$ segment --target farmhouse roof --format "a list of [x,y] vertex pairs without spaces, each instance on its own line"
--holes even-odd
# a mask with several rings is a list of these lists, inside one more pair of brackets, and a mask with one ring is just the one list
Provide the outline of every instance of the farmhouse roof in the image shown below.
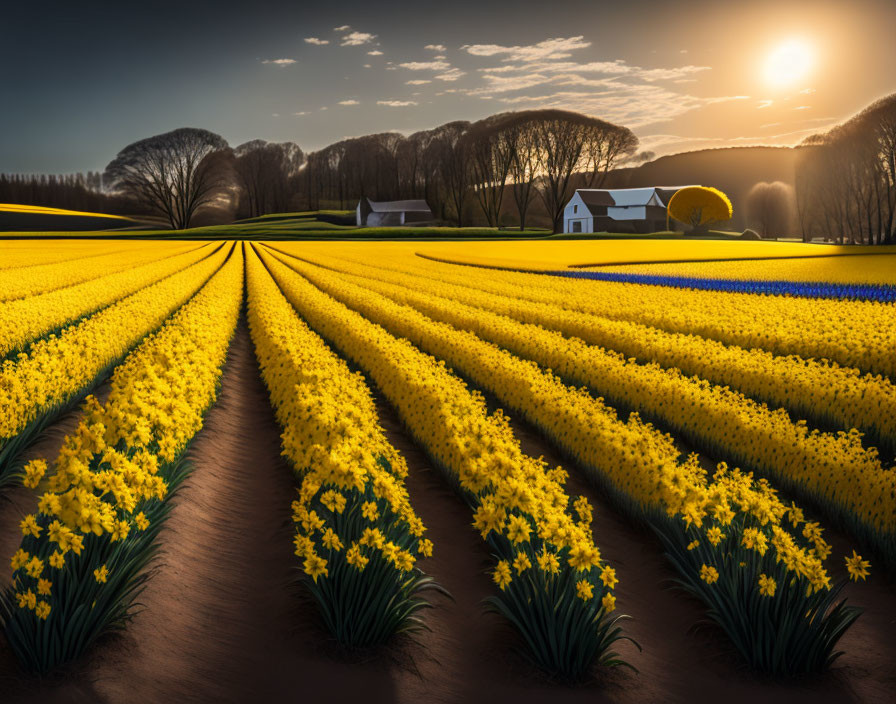
[[588,206],[612,206],[616,204],[609,191],[605,190],[587,189],[580,189],[578,192],[584,203]]
[[431,211],[425,200],[382,201],[378,202],[367,199],[372,212],[382,213],[389,212],[431,212]]
[[589,210],[593,207],[625,207],[653,205],[667,206],[669,200],[675,192],[687,186],[659,186],[657,187],[629,188],[625,189],[578,189],[577,192]]

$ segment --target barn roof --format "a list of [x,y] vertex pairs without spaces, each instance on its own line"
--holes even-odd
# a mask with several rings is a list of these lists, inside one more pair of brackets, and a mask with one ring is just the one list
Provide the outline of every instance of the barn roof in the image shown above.
[[425,200],[382,201],[378,202],[368,199],[371,210],[378,213],[393,212],[432,212]]
[[578,192],[584,203],[589,206],[613,206],[615,203],[609,191],[605,190],[589,189],[580,189]]
[[656,196],[660,201],[662,206],[668,205],[668,201],[676,191],[687,186],[660,186],[654,187],[619,189],[578,189],[577,192],[587,207],[608,207],[645,206],[651,204],[651,200]]

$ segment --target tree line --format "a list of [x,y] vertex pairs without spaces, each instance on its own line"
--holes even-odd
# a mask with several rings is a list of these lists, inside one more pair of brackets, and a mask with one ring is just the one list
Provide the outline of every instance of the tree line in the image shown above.
[[323,201],[351,207],[361,196],[377,200],[425,199],[439,219],[463,226],[471,203],[489,227],[498,227],[505,199],[512,198],[520,228],[524,230],[533,201],[539,200],[557,232],[562,223],[563,208],[576,187],[601,187],[609,171],[635,156],[639,139],[627,128],[577,113],[558,110],[538,110],[497,114],[477,122],[455,121],[405,137],[394,133],[375,134],[343,140],[308,155],[306,165],[300,175],[308,208],[317,209]]
[[[562,225],[563,207],[577,186],[600,187],[611,170],[634,156],[639,142],[630,129],[570,111],[540,110],[495,115],[476,122],[457,121],[407,136],[396,133],[384,133],[343,140],[306,155],[297,144],[256,140],[231,148],[223,137],[203,129],[183,128],[134,142],[120,151],[100,177],[94,176],[69,194],[88,192],[92,200],[79,202],[78,208],[109,211],[113,199],[129,203],[134,213],[152,213],[165,218],[175,230],[189,227],[199,209],[230,207],[238,217],[252,218],[271,213],[327,207],[351,208],[363,197],[379,200],[425,199],[439,220],[465,225],[474,211],[490,226],[498,227],[510,198],[517,213],[520,228],[525,229],[533,204],[537,202],[558,231]],[[10,194],[10,201],[24,202],[22,193]],[[65,199],[40,194],[57,203]]]
[[136,214],[132,204],[128,199],[112,197],[104,192],[101,173],[97,172],[56,175],[36,175],[0,174],[0,203],[9,203],[55,207],[71,210],[118,214]]
[[[226,212],[229,217],[250,218],[276,212],[354,207],[361,197],[377,200],[425,199],[438,220],[463,226],[475,219],[495,228],[512,222],[524,230],[536,210],[542,223],[546,218],[557,232],[562,228],[563,208],[575,189],[624,185],[616,182],[625,169],[652,158],[652,154],[638,152],[638,138],[626,127],[561,109],[502,113],[474,122],[456,121],[406,136],[390,132],[342,140],[307,154],[295,143],[254,140],[231,149],[224,138],[207,130],[184,128],[138,141],[123,148],[103,172],[62,176],[0,176],[0,201],[122,214],[153,214],[164,217],[175,230],[189,227],[199,210]],[[741,199],[748,221],[763,237],[799,231],[806,241],[819,237],[854,243],[896,244],[896,96],[889,96],[828,133],[810,137],[796,149],[795,183],[758,183]]]
[[813,136],[804,141],[797,164],[795,184],[799,223],[805,240],[820,236],[833,237],[839,242],[877,244],[896,244],[896,95],[892,95],[873,104],[850,120],[825,134]]

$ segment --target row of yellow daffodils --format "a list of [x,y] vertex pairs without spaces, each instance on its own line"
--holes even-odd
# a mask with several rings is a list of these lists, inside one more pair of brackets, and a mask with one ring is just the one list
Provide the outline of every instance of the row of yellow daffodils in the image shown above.
[[[669,332],[640,323],[581,313],[552,304],[496,294],[465,286],[442,282],[395,270],[386,258],[368,257],[365,264],[340,258],[303,253],[302,258],[342,271],[419,290],[426,290],[448,299],[562,333],[645,362],[681,369],[683,373],[740,391],[745,395],[773,406],[785,408],[796,416],[809,418],[819,425],[845,429],[857,428],[868,434],[871,440],[888,448],[896,447],[896,385],[880,375],[862,374],[858,369],[841,366],[828,360],[804,359],[797,356],[780,356],[758,348],[748,349],[689,334]],[[589,293],[588,282],[582,282],[581,294]]]
[[154,553],[154,540],[170,507],[165,500],[187,472],[178,459],[202,425],[204,413],[214,403],[225,358],[241,307],[243,266],[240,250],[235,250],[221,269],[160,330],[146,339],[114,372],[108,401],[102,406],[91,396],[84,404],[85,415],[77,430],[66,439],[49,477],[45,460],[34,460],[26,467],[26,485],[41,491],[38,513],[26,516],[21,523],[23,541],[12,560],[13,580],[8,599],[15,606],[5,625],[8,643],[27,669],[44,673],[76,657],[108,627],[121,624],[146,577],[144,568]]
[[172,312],[189,300],[223,263],[228,255],[229,246],[218,250],[211,256],[129,296],[55,335],[40,339],[29,347],[28,352],[4,361],[0,368],[0,484],[7,480],[16,457],[45,422],[99,380],[106,369],[115,364],[137,343],[166,320]]
[[[611,407],[581,389],[566,386],[553,374],[469,333],[430,319],[418,311],[346,281],[328,271],[291,260],[288,265],[322,290],[374,321],[438,357],[542,428],[558,445],[591,471],[592,477],[617,496],[632,514],[659,524],[659,533],[669,540],[670,554],[676,549],[687,557],[702,543],[718,549],[712,556],[696,552],[707,561],[695,566],[684,559],[674,560],[684,579],[693,585],[716,583],[720,568],[730,569],[718,588],[724,609],[705,594],[700,594],[715,613],[735,642],[748,644],[744,655],[750,662],[766,668],[761,659],[776,635],[774,630],[748,621],[752,595],[761,596],[761,576],[775,575],[782,582],[782,604],[795,597],[807,618],[792,620],[785,609],[777,613],[781,627],[793,628],[797,638],[812,643],[818,634],[841,634],[859,612],[827,613],[840,585],[833,587],[823,563],[831,551],[816,523],[806,523],[798,506],[786,507],[768,483],[722,465],[710,480],[694,455],[682,462],[672,438],[658,432],[633,413],[627,422],[620,421]],[[837,642],[825,635],[795,670],[818,668],[817,654]],[[762,561],[747,559],[750,550],[761,550]],[[740,631],[746,621],[748,633]]]
[[[0,358],[22,348],[35,339],[115,302],[153,283],[182,270],[210,255],[215,249],[214,244],[199,248],[194,246],[187,251],[171,251],[163,258],[158,254],[154,255],[155,260],[143,264],[137,263],[133,266],[68,287],[59,288],[40,295],[19,298],[0,303]],[[71,262],[70,267],[74,269],[80,268],[77,264]]]
[[296,530],[295,549],[328,627],[341,644],[360,646],[381,642],[409,623],[422,602],[412,597],[426,582],[414,577],[417,558],[432,555],[432,542],[422,537],[425,527],[412,508],[404,482],[408,470],[405,460],[388,441],[380,424],[372,397],[361,375],[356,373],[302,322],[256,255],[250,254],[247,263],[248,321],[263,376],[281,429],[283,452],[301,479],[299,494],[292,506]]
[[727,457],[772,477],[776,483],[811,499],[885,553],[896,548],[896,471],[884,467],[875,449],[864,449],[857,431],[832,433],[809,430],[804,422],[794,423],[783,409],[773,410],[737,392],[696,377],[685,377],[677,368],[665,369],[654,363],[643,364],[571,337],[464,304],[459,301],[378,280],[342,274],[343,278],[413,307],[432,318],[472,332],[516,354],[552,370],[568,382],[585,385],[623,407],[635,408],[657,419],[710,454]]
[[[642,323],[670,332],[698,335],[749,349],[756,347],[780,354],[832,360],[841,365],[896,378],[896,355],[892,355],[892,342],[896,333],[896,317],[891,303],[803,298],[695,290],[636,284],[578,280],[544,275],[446,264],[404,255],[382,263],[385,267],[420,274],[430,279],[440,280],[528,301],[547,303],[571,311]],[[295,245],[284,245],[288,251],[295,251]]]
[[100,242],[93,240],[71,240],[55,241],[51,250],[45,240],[12,239],[0,241],[0,271],[5,275],[15,269],[25,272],[27,267],[42,266],[57,262],[70,262],[109,254],[112,247],[116,252],[125,249],[125,243],[120,241],[108,242]]
[[[616,576],[592,541],[590,503],[583,497],[574,502],[577,519],[570,514],[570,498],[563,488],[567,473],[524,454],[501,411],[489,415],[482,395],[472,392],[440,362],[329,297],[263,250],[261,256],[288,299],[308,323],[363,368],[397,410],[407,427],[475,507],[474,525],[499,559],[492,577],[501,591],[496,608],[509,616],[526,637],[533,655],[544,667],[568,675],[569,658],[551,650],[550,641],[556,646],[560,636],[554,625],[563,624],[567,631],[585,624],[612,623],[605,615],[614,609]],[[566,598],[564,612],[551,599]],[[587,626],[587,637],[593,641],[598,630]],[[592,648],[591,656],[605,656]],[[543,626],[542,634],[529,632]]]
[[113,251],[102,255],[81,260],[69,260],[7,271],[0,270],[0,301],[7,301],[45,293],[59,289],[74,286],[83,282],[156,261],[199,247],[201,245],[164,242],[151,242],[139,244],[124,251]]

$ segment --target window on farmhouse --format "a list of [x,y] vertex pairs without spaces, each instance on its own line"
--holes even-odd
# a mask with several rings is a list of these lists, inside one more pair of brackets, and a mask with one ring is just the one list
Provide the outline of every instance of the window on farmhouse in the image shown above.
[[577,213],[577,208],[578,208],[577,204],[574,204],[574,213]]
[[582,231],[582,225],[581,221],[574,221],[572,224],[572,232],[575,233],[581,233]]

